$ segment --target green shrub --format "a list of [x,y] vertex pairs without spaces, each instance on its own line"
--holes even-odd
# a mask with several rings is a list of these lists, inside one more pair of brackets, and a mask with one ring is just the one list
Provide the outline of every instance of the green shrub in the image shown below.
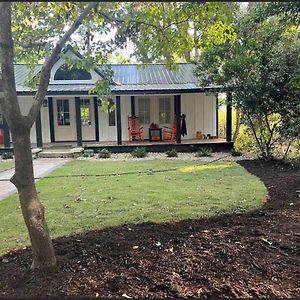
[[110,158],[111,156],[111,152],[107,149],[103,148],[105,149],[101,149],[103,150],[99,151],[98,156],[98,158]]
[[234,149],[231,150],[231,155],[234,156],[241,156],[244,154],[242,152]]
[[167,151],[166,152],[167,157],[178,157],[178,154],[176,149],[172,149]]
[[86,157],[93,157],[94,155],[94,150],[90,149],[86,149],[88,150],[84,150],[83,156]]
[[142,158],[146,157],[147,153],[147,152],[146,148],[142,147],[138,148],[138,146],[136,149],[131,152],[131,155],[134,157],[138,158]]
[[251,132],[250,128],[243,124],[242,123],[239,130],[239,134],[234,144],[235,144],[235,149],[241,151],[249,152],[250,151],[254,151],[257,149],[255,139],[252,132]]
[[12,152],[6,152],[1,155],[1,156],[3,160],[12,159],[13,159],[14,156]]
[[201,157],[212,156],[213,150],[210,148],[202,148],[198,150],[195,155],[197,157]]

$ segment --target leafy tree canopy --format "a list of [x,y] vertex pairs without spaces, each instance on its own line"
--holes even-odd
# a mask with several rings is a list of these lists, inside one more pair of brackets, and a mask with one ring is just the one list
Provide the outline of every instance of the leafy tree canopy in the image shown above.
[[[260,3],[252,6],[248,12],[240,18],[235,27],[238,36],[236,40],[227,42],[221,45],[217,45],[202,52],[196,72],[202,84],[219,84],[235,89],[234,100],[237,105],[242,108],[249,126],[251,125],[261,151],[265,156],[269,156],[277,141],[284,137],[290,139],[299,138],[300,120],[299,116],[300,102],[299,82],[300,60],[300,40],[299,25],[290,20],[295,20],[299,13],[298,6],[295,4],[295,11],[288,5],[289,9],[282,10],[280,5],[276,3]],[[286,18],[287,14],[294,17],[287,22]]]
[[141,3],[131,3],[126,6],[128,19],[135,20],[135,22],[130,22],[125,26],[119,27],[116,36],[120,46],[130,39],[136,46],[134,54],[139,60],[146,63],[149,62],[162,61],[166,62],[170,65],[175,62],[180,61],[191,61],[200,49],[205,49],[215,44],[221,44],[228,40],[235,40],[236,34],[231,24],[234,20],[239,8],[236,3],[205,3],[163,2],[143,2]]

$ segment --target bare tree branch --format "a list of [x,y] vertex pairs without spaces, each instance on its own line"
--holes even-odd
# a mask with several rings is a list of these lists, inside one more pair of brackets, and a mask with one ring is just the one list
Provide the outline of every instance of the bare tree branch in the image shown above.
[[[111,23],[114,23],[118,24],[127,22],[128,20],[123,19],[119,18],[115,18],[110,16],[106,13],[102,11],[100,11],[99,14],[105,18]],[[130,23],[136,23],[146,25],[154,28],[158,30],[162,30],[162,28],[152,23],[149,23],[144,21],[136,20],[132,19],[131,21],[130,19]]]
[[293,141],[289,141],[287,148],[282,158],[282,161],[284,161],[287,156],[289,150]]
[[92,9],[96,9],[100,3],[96,2],[91,2],[83,11],[74,22],[70,28],[61,38],[57,43],[52,52],[48,58],[43,65],[41,71],[38,89],[34,97],[34,102],[29,112],[27,117],[31,125],[35,122],[36,118],[41,107],[44,99],[47,93],[47,90],[50,78],[50,72],[66,42],[67,42],[73,33],[78,29],[82,22],[90,13]]
[[[175,22],[173,22],[169,24],[162,27],[156,25],[152,23],[149,23],[144,21],[132,19],[128,22],[131,23],[135,23],[149,26],[154,28],[160,31],[163,31],[174,25],[175,26],[189,21],[193,14],[191,14],[186,18],[182,20]],[[105,12],[102,11],[98,13],[109,21],[109,22],[118,24],[127,22],[128,20],[123,19],[119,18],[115,18],[111,16],[110,16]]]

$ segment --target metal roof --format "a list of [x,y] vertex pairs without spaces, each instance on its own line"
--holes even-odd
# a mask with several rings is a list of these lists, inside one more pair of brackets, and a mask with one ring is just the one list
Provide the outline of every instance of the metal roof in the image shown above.
[[[150,94],[162,92],[163,93],[182,92],[186,93],[193,92],[197,92],[202,90],[220,88],[216,86],[200,87],[194,74],[195,65],[188,63],[177,64],[176,70],[171,70],[163,64],[150,64],[146,65],[136,64],[112,64],[111,66],[114,72],[113,80],[116,84],[111,85],[111,90],[113,94],[138,94],[136,93]],[[49,84],[48,90],[49,94],[61,93],[87,93],[93,86],[93,84],[74,84],[67,82],[64,84]],[[34,91],[24,85],[24,81],[28,78],[29,70],[26,64],[15,64],[15,73],[17,92],[27,94],[34,93]],[[36,75],[41,69],[42,65],[36,65],[34,72]],[[98,64],[98,69],[101,70],[104,66]]]

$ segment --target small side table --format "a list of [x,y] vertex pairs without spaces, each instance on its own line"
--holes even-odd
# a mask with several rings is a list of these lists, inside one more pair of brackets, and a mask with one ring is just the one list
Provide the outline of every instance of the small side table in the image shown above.
[[162,128],[149,128],[149,138],[150,142],[153,141],[162,141]]

